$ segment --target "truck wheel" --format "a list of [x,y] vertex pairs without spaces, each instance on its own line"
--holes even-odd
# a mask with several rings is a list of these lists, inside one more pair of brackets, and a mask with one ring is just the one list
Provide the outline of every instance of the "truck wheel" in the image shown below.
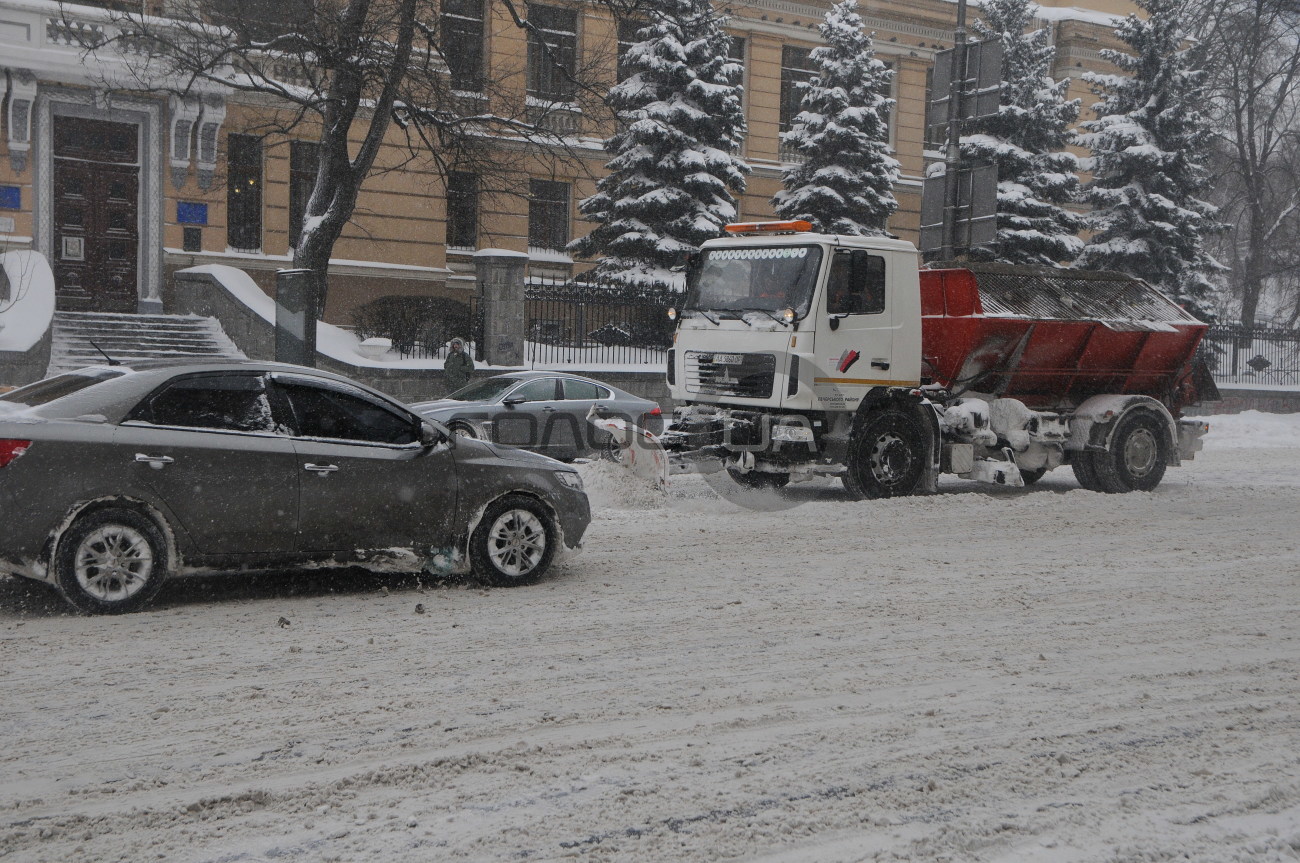
[[469,554],[475,575],[494,586],[507,587],[533,583],[546,572],[555,554],[555,546],[559,534],[553,517],[541,503],[524,495],[512,494],[499,499],[486,509],[470,539]]
[[1157,487],[1164,475],[1168,460],[1168,445],[1167,436],[1160,420],[1148,412],[1133,412],[1121,419],[1113,435],[1107,452],[1093,454],[1093,467],[1100,490],[1109,493],[1122,493],[1132,491],[1150,491]]
[[757,489],[777,489],[785,487],[790,482],[790,475],[786,473],[775,473],[756,471],[742,472],[729,467],[726,472],[737,484],[746,488]]
[[54,560],[55,573],[59,589],[68,602],[82,612],[92,614],[111,614],[136,612],[156,596],[170,568],[167,545],[162,532],[153,520],[132,509],[114,507],[92,511],[73,522],[60,539]]
[[1071,466],[1077,481],[1083,489],[1096,492],[1103,491],[1098,481],[1093,463],[1093,453],[1080,451],[1072,454]]
[[921,480],[925,469],[925,436],[914,418],[897,409],[887,409],[870,413],[856,428],[850,441],[846,472],[843,476],[844,487],[856,499],[886,498],[913,494]]

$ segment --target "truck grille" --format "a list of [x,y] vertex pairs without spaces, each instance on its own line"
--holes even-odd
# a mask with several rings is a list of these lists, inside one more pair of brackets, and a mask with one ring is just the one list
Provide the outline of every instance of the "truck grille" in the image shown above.
[[766,399],[772,396],[775,368],[775,356],[771,354],[748,353],[736,354],[690,351],[685,354],[685,384],[687,392],[708,395]]

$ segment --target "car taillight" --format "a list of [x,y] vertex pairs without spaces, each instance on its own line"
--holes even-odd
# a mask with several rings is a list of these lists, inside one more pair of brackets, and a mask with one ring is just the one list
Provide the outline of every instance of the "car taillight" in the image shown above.
[[5,467],[25,453],[31,444],[31,440],[7,439],[0,439],[0,468]]
[[660,416],[662,413],[660,406],[657,406],[647,413],[648,416]]

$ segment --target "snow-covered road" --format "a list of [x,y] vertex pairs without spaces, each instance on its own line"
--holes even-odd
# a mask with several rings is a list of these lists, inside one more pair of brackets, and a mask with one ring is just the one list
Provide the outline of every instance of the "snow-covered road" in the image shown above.
[[71,617],[36,584],[0,578],[0,858],[16,861],[452,861],[456,860],[769,861],[1300,861],[1300,417],[1215,417],[1206,450],[1151,494],[1104,496],[1079,490],[1067,468],[1026,491],[947,484],[941,496],[853,504],[832,487],[795,487],[791,509],[768,491],[722,501],[699,479],[681,482],[668,500],[628,491],[604,465],[586,471],[597,512],[586,550],[537,586],[509,591],[359,574],[189,580],[171,584],[149,612],[118,618]]

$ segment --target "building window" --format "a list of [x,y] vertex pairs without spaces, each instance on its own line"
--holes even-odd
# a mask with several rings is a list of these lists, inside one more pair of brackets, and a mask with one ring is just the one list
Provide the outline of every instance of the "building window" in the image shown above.
[[784,45],[782,51],[780,98],[779,132],[784,133],[789,131],[795,119],[801,111],[803,91],[798,85],[810,81],[817,70],[810,57],[811,49]]
[[631,75],[631,71],[624,68],[625,59],[630,48],[640,41],[637,35],[638,31],[647,26],[647,22],[633,19],[622,19],[618,21],[617,68],[617,80],[621,82]]
[[939,94],[934,93],[934,67],[929,67],[926,71],[925,134],[923,146],[925,150],[942,150],[946,147],[947,135],[946,114],[936,114],[933,108],[933,101]]
[[291,249],[297,247],[306,208],[315,185],[319,158],[319,146],[318,142],[300,141],[292,141],[290,145],[289,227],[289,241]]
[[[728,54],[728,59],[740,64],[742,68],[741,75],[736,80],[744,86],[742,100],[747,100],[749,90],[746,79],[748,68],[746,62],[746,39],[742,37],[731,36]],[[744,153],[745,139],[737,140],[734,152],[738,154]]]
[[441,50],[450,72],[452,90],[476,93],[482,91],[484,84],[484,0],[443,0],[443,12],[441,20]]
[[260,251],[262,227],[262,141],[257,135],[229,134],[227,140],[227,244],[233,249],[243,251]]
[[569,183],[534,179],[530,181],[529,216],[529,247],[549,251],[563,251],[569,240],[570,188]]
[[[880,115],[884,125],[884,140],[891,143],[893,132],[893,113],[898,103],[894,102],[880,110]],[[894,99],[894,84],[897,80],[894,62],[886,61],[885,66],[895,74],[891,79],[891,83],[883,87],[879,93],[887,99]]]
[[529,31],[527,53],[527,92],[529,96],[549,102],[570,102],[576,95],[575,83],[577,52],[577,15],[576,10],[529,4],[527,16],[538,32]]
[[[746,39],[743,37],[731,36],[727,58],[740,64],[742,68],[747,69],[746,62]],[[744,73],[742,72],[741,80],[744,78]]]
[[448,175],[446,193],[447,207],[446,244],[449,248],[472,249],[476,247],[478,230],[478,178],[476,174],[464,172],[453,172]]

